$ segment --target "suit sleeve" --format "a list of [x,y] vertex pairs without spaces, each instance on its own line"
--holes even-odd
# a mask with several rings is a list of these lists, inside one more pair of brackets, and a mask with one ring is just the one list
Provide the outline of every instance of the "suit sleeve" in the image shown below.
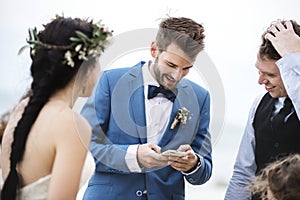
[[82,115],[87,119],[90,124],[92,128],[92,135],[90,147],[90,151],[94,158],[96,165],[96,171],[110,172],[121,173],[128,173],[129,171],[125,161],[125,156],[128,146],[129,145],[121,145],[113,144],[106,135],[108,129],[108,125],[110,118],[111,106],[111,94],[110,87],[107,76],[107,72],[103,72],[95,89],[91,97],[89,97],[81,112]]
[[211,176],[212,172],[212,159],[211,154],[212,150],[211,145],[211,137],[209,132],[210,114],[210,96],[208,92],[206,90],[205,94],[202,93],[201,97],[205,96],[204,97],[204,100],[200,101],[200,109],[198,127],[196,127],[196,134],[191,146],[195,152],[199,155],[200,159],[201,165],[195,172],[187,175],[185,177],[188,182],[192,184],[197,185],[203,184],[209,180]]

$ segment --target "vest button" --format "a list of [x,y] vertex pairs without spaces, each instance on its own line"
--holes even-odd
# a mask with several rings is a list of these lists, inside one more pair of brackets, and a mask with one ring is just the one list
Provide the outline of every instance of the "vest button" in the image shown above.
[[274,145],[275,148],[278,148],[279,147],[279,143],[277,141]]

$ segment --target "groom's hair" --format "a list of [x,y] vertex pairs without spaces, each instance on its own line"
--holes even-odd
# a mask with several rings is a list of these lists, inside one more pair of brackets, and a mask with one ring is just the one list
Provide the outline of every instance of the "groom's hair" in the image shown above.
[[191,19],[182,17],[178,18],[172,17],[163,20],[159,25],[159,29],[156,38],[156,43],[158,47],[159,51],[165,51],[170,44],[175,43],[191,60],[195,60],[198,53],[204,49],[204,38],[205,38],[203,25],[198,23]]

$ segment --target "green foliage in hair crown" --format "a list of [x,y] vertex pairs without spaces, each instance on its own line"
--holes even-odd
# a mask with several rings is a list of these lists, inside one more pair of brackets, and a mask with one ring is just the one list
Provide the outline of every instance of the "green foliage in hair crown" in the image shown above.
[[[93,19],[87,22],[91,23],[93,29],[92,33],[92,37],[90,38],[80,31],[75,31],[77,37],[70,37],[71,45],[58,45],[46,44],[40,41],[38,37],[38,33],[36,28],[29,29],[29,38],[26,40],[29,45],[23,46],[19,51],[19,55],[25,48],[30,47],[31,49],[31,55],[34,56],[37,51],[42,48],[47,49],[58,50],[62,50],[66,51],[64,57],[63,63],[73,68],[75,64],[73,59],[77,56],[79,60],[86,60],[90,57],[95,57],[100,55],[104,50],[106,46],[109,42],[108,41],[109,37],[111,37],[113,31],[109,31],[101,22],[93,23]],[[63,17],[56,15],[56,20]]]

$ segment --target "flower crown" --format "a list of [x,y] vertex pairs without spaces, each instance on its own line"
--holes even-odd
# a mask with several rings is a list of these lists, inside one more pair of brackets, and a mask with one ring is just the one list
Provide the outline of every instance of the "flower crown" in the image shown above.
[[[109,31],[101,22],[93,23],[93,19],[88,22],[91,23],[93,29],[92,34],[92,38],[90,38],[80,31],[75,31],[77,37],[70,37],[71,45],[54,45],[48,44],[41,42],[38,36],[37,28],[29,29],[29,39],[26,40],[29,45],[26,45],[19,50],[19,54],[22,53],[25,48],[30,47],[31,49],[31,55],[34,56],[36,51],[42,48],[46,49],[61,50],[66,50],[63,63],[68,65],[73,68],[75,64],[73,59],[78,55],[78,60],[86,60],[90,57],[94,57],[98,56],[103,52],[105,47],[108,42],[108,38],[111,36],[113,31]],[[56,20],[63,17],[56,15]]]

